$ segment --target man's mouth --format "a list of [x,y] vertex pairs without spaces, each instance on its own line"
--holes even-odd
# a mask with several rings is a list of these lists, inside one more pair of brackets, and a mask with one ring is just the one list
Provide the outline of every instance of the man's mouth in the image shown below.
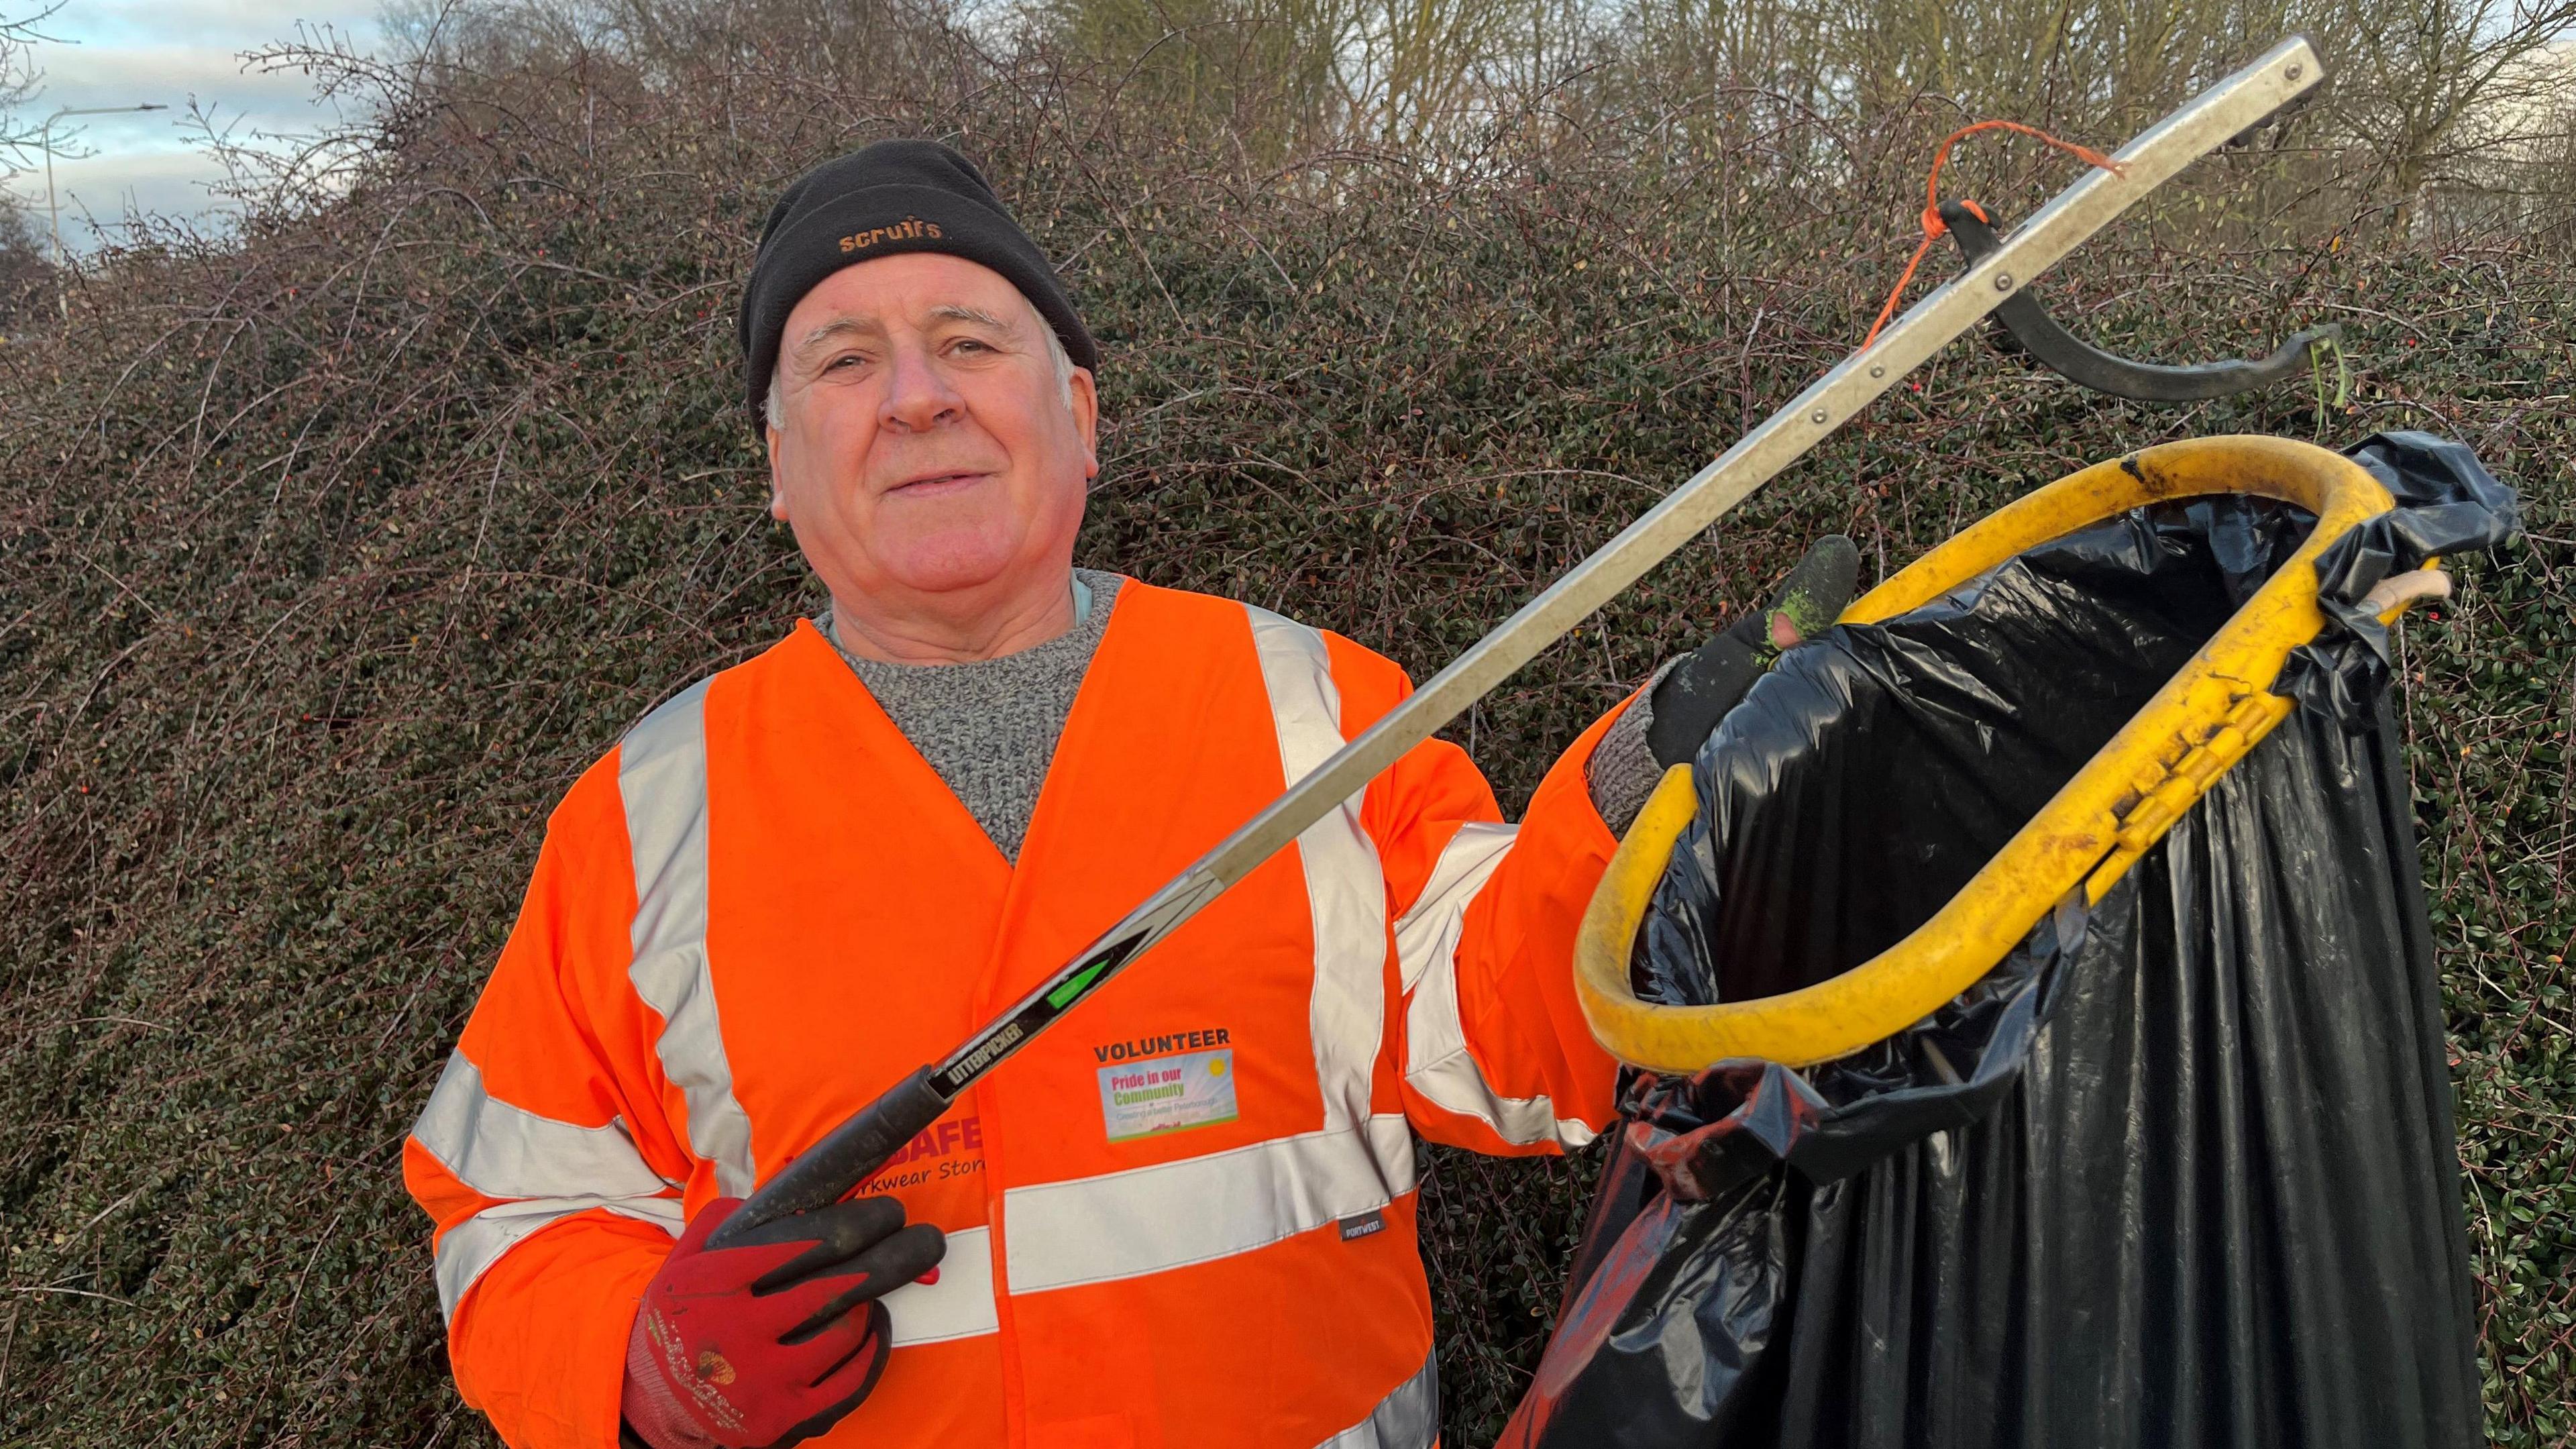
[[981,472],[960,470],[928,473],[906,480],[889,489],[889,493],[916,496],[935,494],[970,485],[988,476]]

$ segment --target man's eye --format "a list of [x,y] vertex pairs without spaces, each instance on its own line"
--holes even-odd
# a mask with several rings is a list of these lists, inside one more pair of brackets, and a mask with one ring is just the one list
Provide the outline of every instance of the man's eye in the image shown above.
[[984,343],[978,340],[970,338],[957,339],[955,346],[959,349],[970,349],[978,351],[991,351],[992,349]]

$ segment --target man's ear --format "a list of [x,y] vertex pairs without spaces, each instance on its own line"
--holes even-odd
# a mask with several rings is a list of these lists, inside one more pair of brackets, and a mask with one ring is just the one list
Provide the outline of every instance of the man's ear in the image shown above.
[[1071,409],[1082,441],[1086,462],[1086,478],[1096,477],[1100,471],[1096,445],[1097,411],[1096,385],[1092,372],[1088,368],[1075,367],[1069,375]]
[[782,522],[787,520],[787,508],[782,481],[779,476],[778,453],[782,434],[776,426],[764,424],[764,441],[771,474],[771,496],[769,510],[773,519]]

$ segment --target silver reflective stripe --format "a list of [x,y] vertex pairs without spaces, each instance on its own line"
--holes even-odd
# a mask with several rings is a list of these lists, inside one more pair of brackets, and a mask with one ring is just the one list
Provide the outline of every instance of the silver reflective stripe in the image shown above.
[[1436,1439],[1439,1405],[1436,1353],[1428,1357],[1420,1370],[1388,1395],[1364,1421],[1322,1442],[1316,1449],[1429,1449]]
[[[1375,846],[1360,824],[1363,795],[1354,795],[1298,835],[1297,848],[1310,905],[1315,957],[1309,1028],[1328,1132],[1369,1118],[1374,1064],[1384,1038],[1386,922],[1385,886]],[[1312,629],[1250,605],[1246,608],[1274,720],[1284,778],[1291,785],[1343,747],[1339,698],[1324,637]]]
[[464,1185],[487,1198],[528,1198],[552,1196],[652,1197],[671,1187],[649,1167],[619,1121],[593,1127],[547,1118],[491,1096],[476,1065],[459,1050],[452,1051],[431,1098],[412,1128],[412,1138]]
[[1468,907],[1502,862],[1516,833],[1514,827],[1497,823],[1469,823],[1462,826],[1443,851],[1417,901],[1396,923],[1395,938],[1402,981],[1407,992],[1405,1081],[1432,1104],[1483,1123],[1509,1144],[1528,1145],[1552,1138],[1571,1150],[1589,1142],[1595,1134],[1583,1120],[1558,1118],[1549,1097],[1502,1098],[1488,1085],[1467,1046],[1460,1009],[1456,953]]
[[444,1316],[452,1324],[458,1304],[475,1281],[517,1243],[558,1221],[580,1213],[599,1209],[654,1224],[676,1237],[683,1225],[683,1207],[679,1198],[612,1199],[586,1195],[529,1199],[493,1205],[452,1227],[439,1237],[435,1251],[435,1274]]
[[733,1091],[706,951],[708,897],[707,790],[704,703],[710,680],[703,680],[648,714],[620,743],[619,786],[628,828],[638,904],[631,930],[634,957],[628,974],[637,993],[665,1022],[655,1047],[668,1079],[680,1087],[688,1111],[683,1133],[693,1153],[712,1164],[723,1195],[746,1197],[754,1185],[750,1124]]
[[886,1294],[895,1348],[995,1333],[998,1327],[994,1290],[989,1229],[980,1227],[949,1232],[936,1283],[909,1283]]
[[1084,1179],[1011,1189],[1004,1193],[1008,1282],[1014,1294],[1044,1291],[1168,1270],[1259,1249],[1288,1237],[1387,1206],[1414,1185],[1413,1139],[1401,1114],[1368,1118],[1364,1128],[1345,1128],[1267,1141],[1233,1150]]

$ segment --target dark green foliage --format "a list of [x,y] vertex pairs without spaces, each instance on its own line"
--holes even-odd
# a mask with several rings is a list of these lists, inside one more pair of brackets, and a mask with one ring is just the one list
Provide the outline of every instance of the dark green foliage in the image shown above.
[[[1150,124],[1069,123],[1064,95],[1001,85],[932,111],[745,79],[721,101],[585,74],[583,83],[492,85],[408,101],[368,179],[322,215],[263,221],[234,249],[135,253],[75,295],[68,336],[0,347],[0,1101],[0,1442],[77,1446],[489,1443],[447,1380],[423,1218],[401,1193],[397,1150],[507,928],[551,803],[636,715],[681,684],[759,649],[821,600],[765,503],[763,460],[741,411],[731,308],[751,237],[774,189],[805,162],[896,129],[947,133],[981,158],[1067,272],[1105,351],[1105,467],[1084,561],[1284,609],[1429,672],[1855,344],[1909,245],[1923,135],[1848,138],[1854,169],[1833,179],[1644,153],[1646,132],[1497,138],[1470,162],[1351,156],[1274,174],[1155,142]],[[2002,500],[2090,461],[2166,437],[2256,429],[2344,443],[2374,428],[2423,425],[2469,440],[2528,500],[2531,541],[2462,571],[2463,596],[2406,631],[2408,717],[2457,1056],[2495,1440],[2576,1443],[2576,1126],[2568,732],[2576,722],[2576,426],[2570,419],[2576,261],[2516,246],[2438,253],[2328,244],[2328,229],[2286,223],[2275,251],[2216,256],[2141,224],[2115,233],[2043,290],[2097,337],[2169,360],[2253,351],[2306,318],[2342,317],[2357,359],[2348,406],[2300,392],[2170,411],[2101,402],[1963,342],[1457,728],[1515,807],[1562,744],[1666,654],[1698,641],[1825,530],[1854,535],[1872,580]],[[1549,1325],[1590,1167],[1436,1155],[1424,1199],[1453,1445],[1484,1443],[1499,1426]],[[2028,206],[2032,182],[1984,193]]]

